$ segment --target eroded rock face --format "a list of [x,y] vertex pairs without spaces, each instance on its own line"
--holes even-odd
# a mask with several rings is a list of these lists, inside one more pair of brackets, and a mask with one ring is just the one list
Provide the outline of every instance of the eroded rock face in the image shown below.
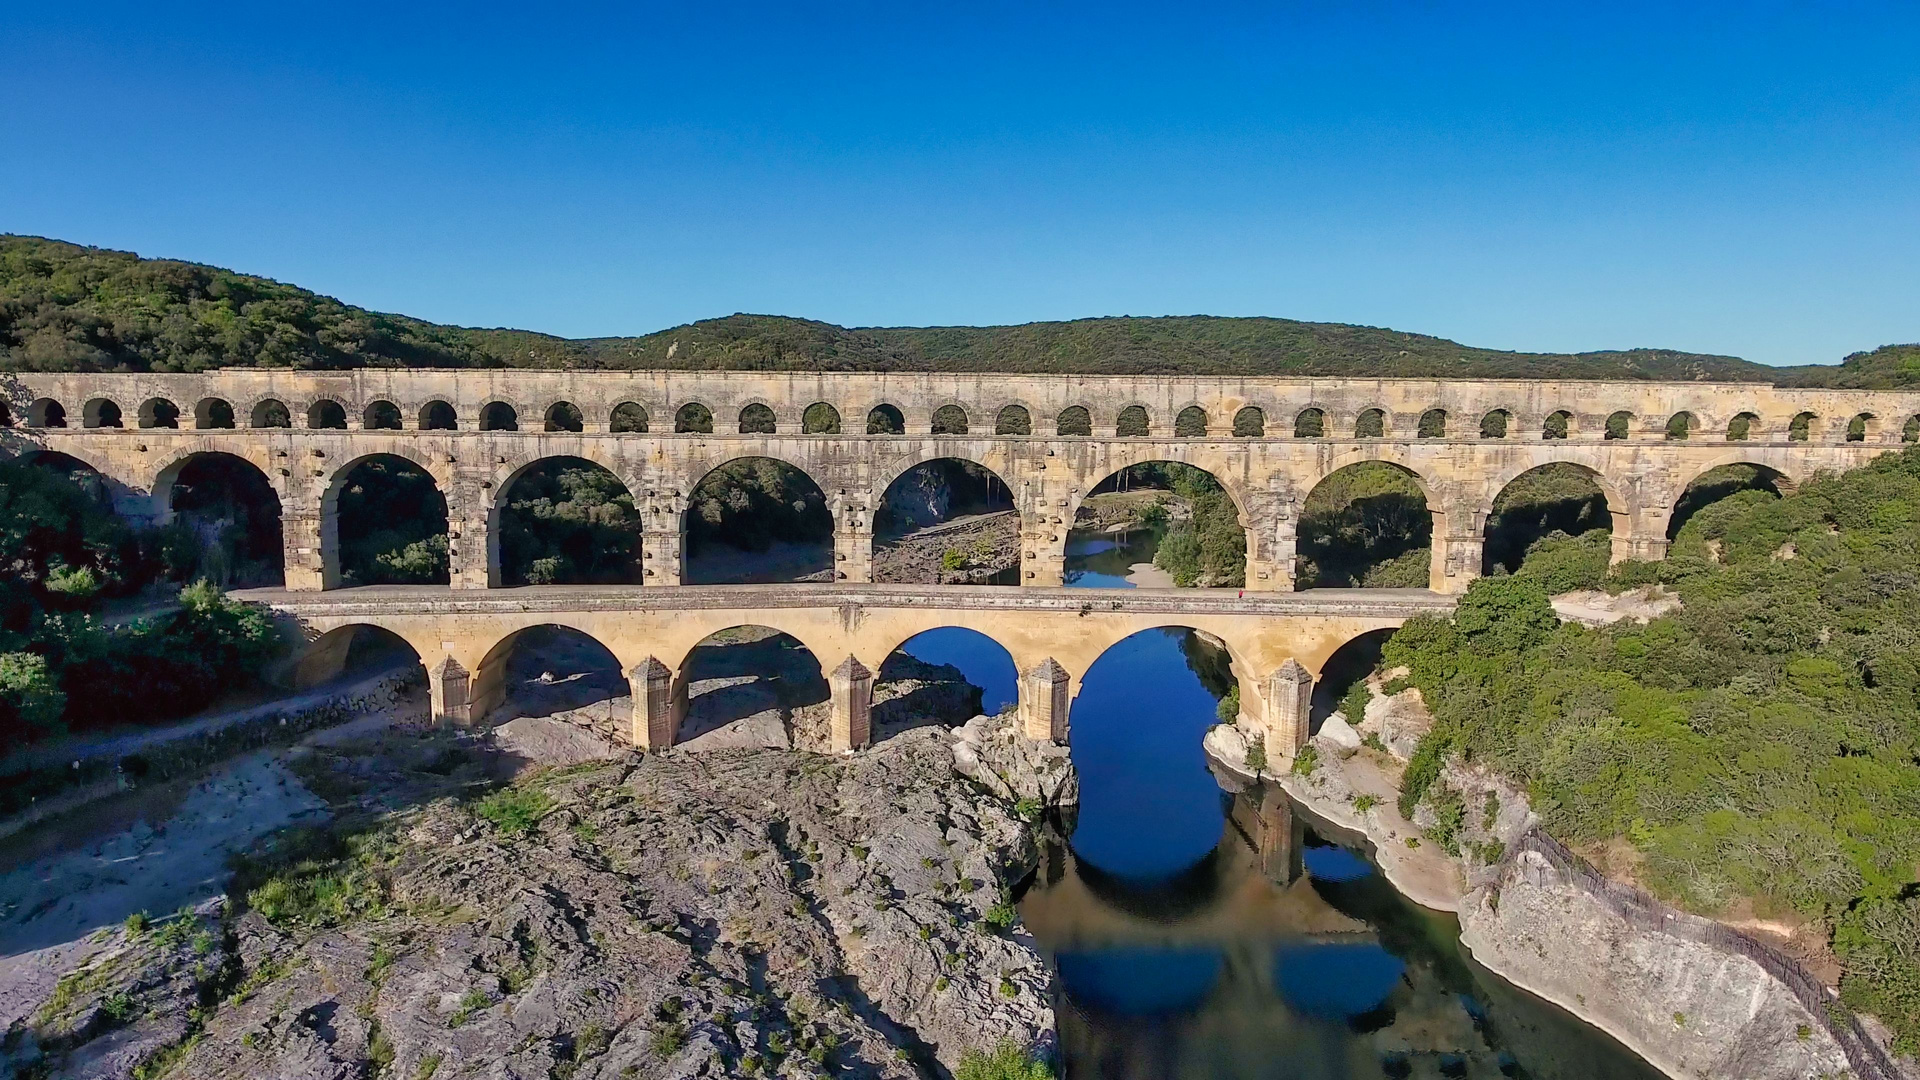
[[[343,745],[308,757],[302,774],[341,811],[362,808],[361,827],[341,825],[275,897],[258,892],[163,950],[137,944],[68,991],[58,1010],[39,1003],[9,1037],[8,1054],[30,1052],[50,1076],[115,1075],[171,1046],[173,1076],[228,1080],[288,1077],[437,1076],[622,1078],[738,1075],[911,1077],[1007,1037],[1032,1046],[1052,1037],[1046,966],[1011,920],[1004,893],[1036,860],[1033,836],[1010,804],[960,774],[945,730],[906,731],[863,754],[837,757],[771,749],[674,752],[546,771],[484,816],[470,797],[486,774],[470,742],[444,733],[383,736],[379,745]],[[212,1003],[201,1026],[184,1019],[197,1002]]]
[[956,770],[1002,798],[1034,808],[1078,806],[1078,781],[1068,747],[1026,738],[1011,713],[993,717],[977,716],[953,732],[953,754]]

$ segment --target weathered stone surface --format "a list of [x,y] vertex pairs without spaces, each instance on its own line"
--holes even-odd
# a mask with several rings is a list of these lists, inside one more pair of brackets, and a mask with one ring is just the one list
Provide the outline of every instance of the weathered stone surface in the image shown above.
[[952,746],[956,770],[1003,798],[1052,808],[1078,805],[1078,779],[1067,746],[1027,739],[1009,712],[996,717],[977,716],[954,732]]
[[1336,713],[1324,720],[1317,736],[1322,743],[1344,755],[1358,750],[1362,745],[1362,736],[1352,728],[1340,714]]

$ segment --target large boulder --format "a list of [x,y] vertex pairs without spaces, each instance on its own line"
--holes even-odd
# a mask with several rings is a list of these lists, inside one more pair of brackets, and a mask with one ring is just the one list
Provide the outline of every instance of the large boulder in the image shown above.
[[1078,780],[1067,746],[1027,738],[1011,712],[995,716],[976,716],[954,732],[953,753],[957,771],[1006,799],[1052,807],[1065,807],[1078,805]]

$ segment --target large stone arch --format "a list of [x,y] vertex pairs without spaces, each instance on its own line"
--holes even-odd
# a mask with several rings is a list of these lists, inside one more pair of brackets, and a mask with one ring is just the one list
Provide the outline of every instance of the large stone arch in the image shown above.
[[1400,444],[1386,438],[1364,441],[1324,458],[1315,472],[1298,480],[1297,514],[1303,514],[1315,491],[1336,474],[1357,465],[1376,463],[1389,466],[1409,476],[1421,493],[1431,519],[1430,530],[1431,554],[1427,588],[1444,592],[1460,592],[1480,573],[1483,545],[1477,513],[1463,503],[1456,485],[1438,482],[1424,470],[1421,463],[1402,453]]
[[[506,681],[508,663],[516,646],[531,632],[547,628],[557,629],[586,638],[606,653],[617,673],[624,674],[628,666],[618,652],[581,620],[558,616],[516,627],[501,636],[479,658],[472,668],[469,696],[469,722],[480,723],[504,703],[510,691]],[[617,729],[613,734],[624,736],[626,731]]]
[[1472,515],[1478,522],[1483,544],[1483,568],[1490,571],[1501,553],[1486,546],[1493,541],[1494,519],[1502,497],[1517,481],[1543,470],[1558,467],[1572,469],[1594,484],[1601,494],[1607,512],[1609,533],[1614,539],[1613,548],[1617,551],[1630,544],[1634,526],[1634,505],[1623,490],[1600,468],[1573,455],[1556,456],[1552,460],[1526,463],[1524,467],[1507,466],[1492,475],[1485,486],[1487,496],[1484,504],[1474,510]]
[[[864,566],[869,559],[871,502],[864,491],[850,490],[822,471],[814,456],[826,457],[815,441],[792,440],[777,436],[761,436],[738,452],[704,457],[683,463],[676,495],[669,505],[649,506],[642,517],[649,538],[646,558],[658,563],[669,557],[678,567],[675,583],[684,583],[691,568],[690,525],[699,489],[719,470],[734,463],[765,459],[789,468],[803,478],[818,492],[829,516],[832,552],[828,559],[836,578],[848,577],[843,567],[851,559]],[[674,514],[670,533],[659,520],[666,511]],[[864,572],[853,580],[866,580]]]
[[[451,467],[443,455],[437,457],[397,439],[378,449],[358,454],[341,462],[317,486],[316,497],[311,500],[313,528],[317,533],[313,546],[318,564],[320,588],[336,588],[343,584],[339,527],[338,500],[347,480],[360,465],[372,459],[390,457],[405,460],[425,472],[433,481],[436,490],[446,505],[450,545],[457,544],[464,514],[457,502]],[[306,538],[292,520],[285,524],[290,548]],[[457,581],[460,575],[460,559],[451,558],[449,573]],[[287,570],[289,585],[293,584],[295,576],[294,562],[290,554]]]
[[546,462],[573,459],[583,461],[605,470],[618,481],[633,500],[643,525],[646,513],[641,494],[646,489],[627,473],[624,456],[609,452],[609,445],[600,440],[575,440],[564,452],[529,452],[520,454],[496,465],[490,480],[484,526],[487,588],[504,587],[501,545],[504,512],[514,485],[532,469]]
[[395,641],[413,653],[415,663],[424,669],[430,656],[438,649],[438,643],[427,640],[416,632],[410,636],[406,629],[393,629],[376,620],[342,622],[314,635],[299,646],[287,660],[285,671],[294,690],[307,690],[339,676],[348,667],[357,637],[366,632]]

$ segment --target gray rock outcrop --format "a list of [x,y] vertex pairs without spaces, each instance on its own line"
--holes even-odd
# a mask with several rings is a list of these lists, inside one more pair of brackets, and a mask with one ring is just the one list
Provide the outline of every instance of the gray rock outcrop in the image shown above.
[[1027,739],[1011,713],[994,716],[976,716],[953,733],[953,755],[956,770],[1002,798],[1035,807],[1073,807],[1079,803],[1078,779],[1067,746]]

